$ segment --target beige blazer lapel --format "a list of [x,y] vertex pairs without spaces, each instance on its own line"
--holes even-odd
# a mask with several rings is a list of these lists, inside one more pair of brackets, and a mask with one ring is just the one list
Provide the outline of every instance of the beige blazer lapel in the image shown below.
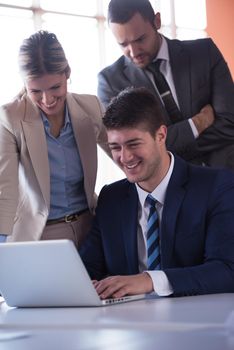
[[72,124],[75,137],[78,147],[82,165],[84,174],[84,187],[89,207],[92,209],[94,205],[93,201],[93,197],[95,186],[97,167],[97,147],[96,138],[93,125],[91,120],[85,111],[72,96],[73,95],[67,94],[67,102]]
[[22,125],[25,137],[27,148],[29,153],[33,168],[35,172],[43,197],[49,209],[50,206],[50,175],[48,155],[47,145],[45,133],[43,123],[40,116],[39,110],[26,98],[27,103],[26,104],[25,118],[22,122]]

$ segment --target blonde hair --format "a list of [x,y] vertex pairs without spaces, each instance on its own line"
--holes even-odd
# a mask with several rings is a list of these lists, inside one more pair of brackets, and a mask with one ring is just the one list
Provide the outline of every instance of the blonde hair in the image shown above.
[[67,60],[63,49],[55,34],[51,33],[47,31],[40,30],[28,38],[24,40],[20,48],[19,53],[18,59],[20,72],[24,80],[40,77],[45,74],[60,74],[65,73],[67,78],[71,77],[70,76],[70,67]]

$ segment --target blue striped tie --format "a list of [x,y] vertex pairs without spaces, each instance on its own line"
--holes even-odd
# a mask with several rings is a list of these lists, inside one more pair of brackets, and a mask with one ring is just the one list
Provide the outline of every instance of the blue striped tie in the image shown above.
[[160,260],[159,239],[159,221],[157,212],[156,207],[156,202],[157,202],[151,195],[147,195],[146,201],[150,206],[149,215],[147,223],[147,257],[148,255],[147,262],[147,266],[148,270],[156,270],[160,269]]

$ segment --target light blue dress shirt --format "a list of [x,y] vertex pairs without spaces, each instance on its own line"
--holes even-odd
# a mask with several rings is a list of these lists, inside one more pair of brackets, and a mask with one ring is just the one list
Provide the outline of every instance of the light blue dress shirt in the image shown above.
[[56,139],[50,132],[50,123],[46,116],[42,113],[41,114],[45,130],[47,143],[50,171],[50,210],[48,219],[55,219],[86,209],[88,206],[84,188],[84,175],[78,148],[76,142],[73,131],[67,106],[66,105],[65,114],[65,120],[64,125],[60,132],[60,134]]

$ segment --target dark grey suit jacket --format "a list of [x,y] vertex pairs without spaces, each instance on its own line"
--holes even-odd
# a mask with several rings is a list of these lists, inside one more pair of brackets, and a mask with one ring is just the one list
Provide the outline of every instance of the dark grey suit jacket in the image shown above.
[[[184,120],[173,125],[167,116],[168,131],[167,144],[168,149],[178,154],[186,160],[199,164],[205,164],[211,166],[234,168],[234,84],[228,67],[222,55],[211,39],[202,39],[187,41],[172,40],[166,39],[168,44],[170,60],[175,87],[180,108]],[[139,87],[143,86],[149,88],[156,96],[157,94],[153,85],[144,71],[133,64],[126,57],[121,56],[115,63],[101,71],[98,76],[98,95],[100,99],[105,106],[110,102],[111,98],[115,96],[123,89],[130,86]],[[206,104],[211,104],[215,113],[215,123],[199,136],[199,138],[195,139],[188,121],[188,120],[202,109]]]

